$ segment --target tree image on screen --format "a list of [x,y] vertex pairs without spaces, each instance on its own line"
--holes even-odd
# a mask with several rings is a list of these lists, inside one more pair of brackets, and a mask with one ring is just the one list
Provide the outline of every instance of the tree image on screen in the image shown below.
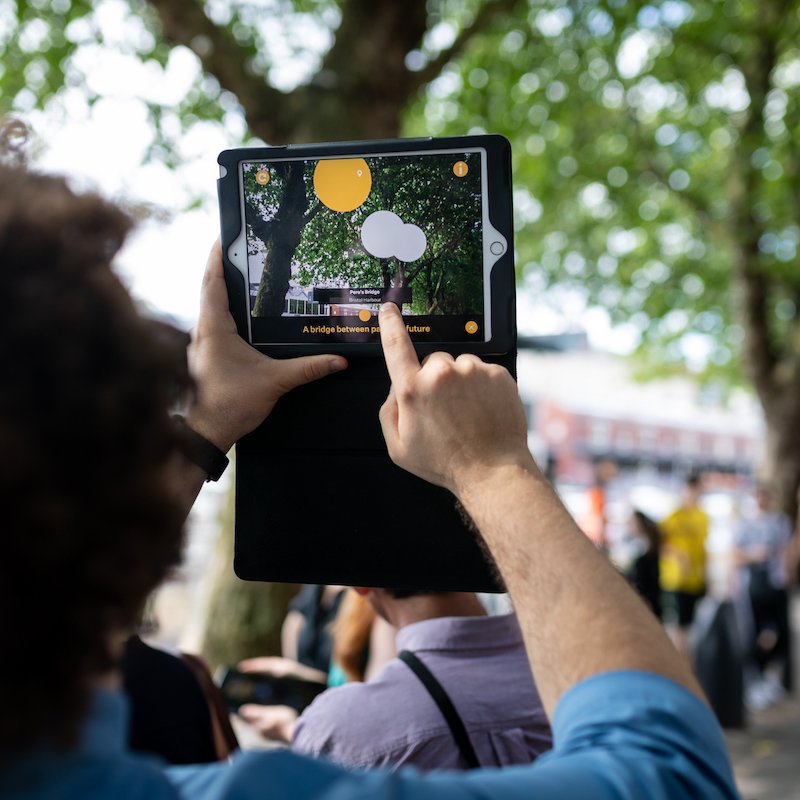
[[383,290],[382,297],[392,298],[392,291],[401,290],[403,310],[408,314],[433,315],[481,313],[483,300],[481,167],[478,153],[395,156],[243,164],[245,207],[251,284],[256,289],[251,299],[254,318],[285,315],[291,286],[305,290],[341,287],[375,287]]

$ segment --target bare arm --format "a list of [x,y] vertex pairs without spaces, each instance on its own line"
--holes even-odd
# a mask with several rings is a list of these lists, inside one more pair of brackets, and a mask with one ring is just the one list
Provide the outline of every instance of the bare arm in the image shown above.
[[280,656],[259,656],[239,661],[238,668],[244,672],[259,673],[279,678],[289,677],[323,685],[327,684],[327,673],[323,671],[301,663],[293,659]]
[[679,655],[641,600],[584,536],[540,472],[528,450],[526,424],[516,385],[504,368],[483,363],[477,357],[434,354],[421,367],[397,307],[387,304],[381,310],[379,326],[393,389],[381,411],[381,422],[391,458],[400,466],[429,481],[450,489],[462,502],[493,553],[515,603],[529,658],[545,708],[551,715],[562,693],[580,680],[609,670],[628,669],[651,671],[673,679],[702,698],[701,691],[683,657]]

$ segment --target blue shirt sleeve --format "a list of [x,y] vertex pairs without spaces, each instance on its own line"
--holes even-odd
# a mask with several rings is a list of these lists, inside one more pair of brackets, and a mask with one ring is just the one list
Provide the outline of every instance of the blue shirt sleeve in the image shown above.
[[[553,720],[554,749],[529,766],[471,772],[421,775],[410,769],[392,774],[383,771],[349,772],[322,761],[313,761],[291,753],[245,754],[201,791],[199,782],[192,781],[192,800],[248,800],[255,797],[333,800],[459,800],[468,798],[486,800],[693,800],[734,800],[738,797],[721,732],[709,708],[676,683],[657,675],[633,671],[620,671],[594,676],[569,689],[559,704]],[[177,779],[178,788],[187,790],[190,786]]]

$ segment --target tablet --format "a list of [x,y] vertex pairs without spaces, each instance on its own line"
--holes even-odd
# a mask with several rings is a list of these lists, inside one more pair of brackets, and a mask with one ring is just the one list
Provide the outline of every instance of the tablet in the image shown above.
[[398,468],[389,459],[377,414],[391,387],[381,349],[377,313],[382,302],[398,303],[419,356],[437,350],[475,353],[516,373],[515,292],[509,144],[503,137],[489,135],[439,139],[418,139],[238,149],[221,152],[219,188],[223,258],[230,307],[241,337],[272,358],[335,352],[348,357],[348,369],[282,396],[267,420],[236,444],[235,544],[234,567],[237,576],[249,580],[467,591],[498,591],[496,572],[457,509],[453,495]]
[[222,245],[231,306],[241,336],[269,355],[297,355],[331,351],[347,355],[378,355],[380,351],[377,312],[382,302],[393,301],[402,309],[410,335],[422,353],[443,348],[454,352],[505,353],[513,346],[513,258],[509,143],[499,135],[474,136],[237,149],[221,152],[218,188],[222,223]]

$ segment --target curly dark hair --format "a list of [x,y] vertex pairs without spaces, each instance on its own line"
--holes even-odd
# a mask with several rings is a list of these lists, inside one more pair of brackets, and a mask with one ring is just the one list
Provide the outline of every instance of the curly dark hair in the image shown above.
[[0,661],[0,752],[7,753],[42,741],[66,747],[74,743],[90,697],[92,679],[115,665],[113,635],[134,623],[148,594],[180,559],[184,513],[168,488],[167,464],[177,445],[168,413],[178,397],[185,397],[191,386],[186,363],[186,337],[170,327],[142,316],[109,265],[132,224],[124,213],[95,195],[73,193],[62,179],[0,166],[0,509],[0,638],[5,653]]

